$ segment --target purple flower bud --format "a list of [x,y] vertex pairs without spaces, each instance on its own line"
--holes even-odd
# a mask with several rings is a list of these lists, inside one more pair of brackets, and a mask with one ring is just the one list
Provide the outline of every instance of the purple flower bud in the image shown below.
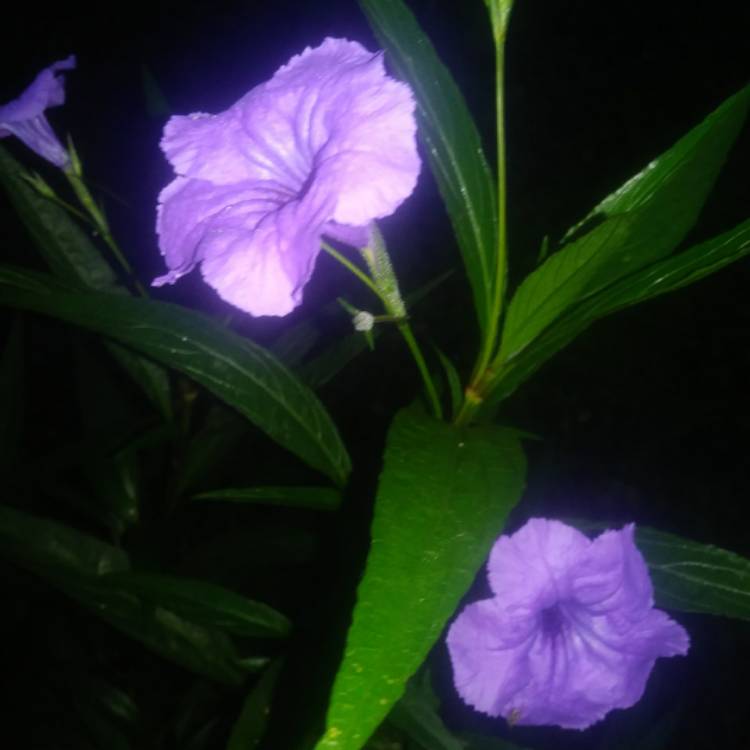
[[70,162],[69,155],[54,133],[45,115],[45,109],[63,104],[65,97],[63,76],[57,72],[75,68],[76,58],[72,55],[64,60],[56,62],[41,71],[27,89],[16,99],[4,105],[0,105],[0,137],[16,136],[35,152],[59,168],[66,168]]
[[634,524],[617,531],[606,531],[592,541],[573,528],[554,520],[532,519],[513,535],[499,537],[492,550],[488,564],[489,582],[495,597],[468,605],[450,627],[447,640],[457,690],[464,701],[483,713],[526,725],[556,725],[566,728],[583,729],[602,719],[611,709],[632,707],[641,697],[656,658],[688,653],[689,638],[685,630],[663,612],[653,608],[652,586],[645,562],[634,542]]
[[178,175],[160,194],[157,224],[161,251],[169,271],[153,284],[172,283],[200,263],[204,279],[228,302],[254,315],[285,315],[301,303],[303,288],[311,276],[323,234],[351,244],[366,245],[371,221],[391,214],[413,191],[420,168],[415,139],[414,99],[409,87],[386,76],[381,53],[372,54],[356,42],[329,38],[319,46],[294,57],[267,82],[253,89],[222,114],[171,117],[160,145]]

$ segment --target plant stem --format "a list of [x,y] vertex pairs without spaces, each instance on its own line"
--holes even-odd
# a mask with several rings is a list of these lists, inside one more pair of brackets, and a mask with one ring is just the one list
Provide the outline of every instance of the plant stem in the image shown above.
[[82,176],[70,168],[63,170],[75,194],[91,218],[96,229],[125,273],[132,281],[139,294],[143,297],[148,297],[148,293],[136,277],[130,264],[112,236],[107,220],[88,189]]
[[[398,329],[405,341],[415,361],[421,376],[433,414],[438,419],[442,419],[443,413],[437,390],[432,379],[424,357],[408,322],[403,321],[398,323]],[[372,279],[347,258],[325,242],[321,242],[323,249],[352,273],[370,289],[381,301],[388,315],[401,320],[404,316],[403,303],[396,304],[391,295],[384,293]],[[391,280],[392,284],[396,284],[395,277]]]
[[489,4],[495,48],[495,80],[497,152],[497,244],[496,261],[487,327],[469,384],[466,388],[464,401],[454,421],[458,425],[466,425],[481,406],[488,377],[488,369],[498,346],[499,327],[504,305],[507,279],[506,170],[504,84],[504,58],[507,27],[513,0],[492,0]]
[[347,258],[336,250],[326,242],[322,242],[321,245],[323,250],[336,260],[359,279],[363,283],[381,300],[387,309],[387,300],[372,280],[359,268]]

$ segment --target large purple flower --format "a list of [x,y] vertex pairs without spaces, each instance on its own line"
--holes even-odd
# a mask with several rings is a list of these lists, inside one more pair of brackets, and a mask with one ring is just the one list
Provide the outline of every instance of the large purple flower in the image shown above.
[[489,581],[495,597],[468,605],[450,627],[447,639],[457,690],[465,702],[489,716],[503,716],[513,723],[532,725],[557,725],[581,730],[603,718],[611,709],[631,707],[640,699],[656,658],[686,653],[690,644],[686,631],[663,612],[653,608],[652,586],[646,565],[634,542],[634,526],[630,524],[619,531],[606,531],[592,541],[578,531],[556,520],[532,519],[512,536],[501,536],[493,547],[488,565]]
[[172,117],[167,123],[161,145],[178,176],[160,194],[157,227],[161,250],[170,271],[153,284],[171,283],[200,263],[204,278],[228,302],[254,315],[286,315],[301,302],[303,287],[310,278],[323,234],[353,245],[367,244],[369,223],[392,213],[413,191],[420,168],[415,139],[414,101],[409,87],[386,76],[381,53],[372,54],[356,42],[327,38],[317,49],[307,49],[277,71],[271,80],[255,88],[223,113]]
[[65,97],[63,76],[57,74],[61,71],[73,69],[77,63],[72,55],[65,59],[54,63],[40,72],[26,90],[16,99],[4,105],[0,105],[0,138],[12,135],[16,136],[35,152],[58,167],[65,168],[70,162],[69,155],[54,133],[45,115],[45,109],[63,104]]

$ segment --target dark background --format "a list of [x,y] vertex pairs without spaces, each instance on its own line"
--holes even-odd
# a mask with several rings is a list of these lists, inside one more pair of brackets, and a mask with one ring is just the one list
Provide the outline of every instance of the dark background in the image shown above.
[[[750,431],[748,261],[742,261],[700,284],[598,323],[520,390],[500,418],[542,437],[528,446],[530,465],[527,494],[513,523],[535,514],[587,517],[612,522],[636,521],[750,555],[745,512],[750,476],[746,452]],[[508,176],[512,282],[533,268],[542,238],[556,239],[597,201],[666,148],[750,78],[749,12],[746,4],[725,0],[709,4],[517,0],[508,43]],[[15,4],[0,24],[0,102],[14,98],[40,68],[74,51],[79,68],[67,76],[67,104],[49,116],[59,133],[72,132],[90,180],[100,188],[115,232],[144,280],[163,272],[153,231],[155,196],[172,175],[157,146],[166,113],[220,112],[306,45],[316,46],[325,36],[346,36],[376,46],[355,2],[277,3],[234,2],[65,3],[43,10],[33,4]],[[648,727],[670,714],[674,747],[745,747],[750,741],[743,712],[750,638],[746,626],[714,618],[680,616],[694,639],[690,659],[659,663],[642,705],[584,734],[515,729],[510,735],[531,747],[592,748],[639,722]],[[367,354],[356,371],[323,391],[352,446],[363,489],[373,486],[388,419],[418,388],[407,359]],[[492,49],[481,0],[458,3],[416,0],[409,3],[463,89],[491,155],[493,150]],[[432,179],[425,169],[417,192],[385,228],[406,291],[459,262]],[[749,214],[750,129],[745,129],[690,240],[701,239],[731,227]],[[414,321],[419,333],[429,333],[468,367],[475,336],[470,303],[458,273]],[[303,307],[287,321],[239,321],[240,328],[264,342],[351,284],[344,274],[322,258]],[[196,277],[164,291],[162,297],[215,312],[228,310]],[[501,723],[481,720],[454,701],[446,674],[437,678],[453,726],[494,732]],[[26,247],[3,204],[1,232],[14,262],[28,262]],[[366,531],[367,512],[350,519],[361,540]],[[46,166],[14,146],[14,153],[43,172]]]

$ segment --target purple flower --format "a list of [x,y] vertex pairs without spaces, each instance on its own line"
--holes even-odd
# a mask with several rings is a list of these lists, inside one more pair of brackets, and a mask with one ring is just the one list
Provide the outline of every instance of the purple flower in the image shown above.
[[468,605],[450,627],[447,639],[457,690],[465,702],[489,716],[503,716],[513,723],[529,725],[557,725],[581,730],[602,719],[611,709],[632,707],[641,697],[656,658],[686,653],[690,643],[686,631],[663,612],[653,608],[652,586],[646,565],[634,542],[634,524],[617,531],[606,531],[592,541],[573,528],[554,520],[532,519],[512,536],[501,536],[494,545],[488,562],[489,582],[495,597]]
[[75,68],[76,58],[72,55],[64,60],[56,62],[41,71],[25,91],[16,99],[4,105],[0,105],[0,137],[14,135],[24,142],[32,150],[58,167],[65,168],[70,162],[69,155],[52,130],[45,114],[46,108],[63,105],[65,97],[63,76],[57,72]]
[[254,315],[286,315],[301,302],[303,288],[311,275],[323,235],[357,246],[367,245],[369,222],[391,214],[413,191],[420,168],[415,139],[414,101],[409,87],[386,76],[381,53],[372,54],[356,42],[328,38],[318,47],[295,56],[267,82],[253,89],[223,113],[171,117],[160,145],[178,175],[160,194],[157,227],[161,250],[170,271],[153,284],[171,283],[200,263],[203,277],[226,301]]

